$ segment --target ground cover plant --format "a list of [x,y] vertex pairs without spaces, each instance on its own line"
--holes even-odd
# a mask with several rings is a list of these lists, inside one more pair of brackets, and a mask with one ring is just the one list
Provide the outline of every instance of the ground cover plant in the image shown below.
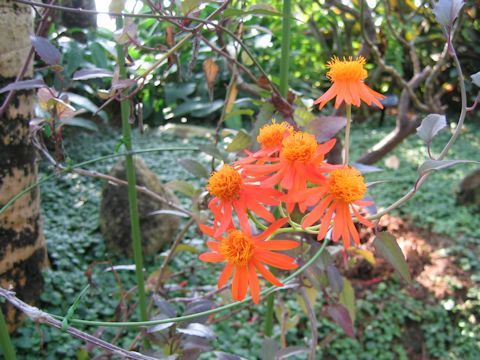
[[[124,11],[124,1],[112,1],[109,14],[116,18],[116,33],[98,33],[98,46],[61,40],[56,26],[50,26],[51,11],[84,13],[78,9],[18,0],[23,8],[36,7],[41,17],[29,57],[36,53],[40,67],[37,78],[23,81],[29,58],[16,81],[3,86],[5,112],[16,92],[37,92],[38,116],[29,120],[31,143],[47,162],[41,166],[41,176],[5,199],[0,212],[8,214],[21,199],[39,186],[42,196],[49,263],[39,309],[20,301],[21,295],[2,286],[9,321],[14,307],[33,321],[18,329],[11,342],[3,316],[0,322],[3,355],[8,359],[21,358],[202,358],[451,358],[475,358],[480,346],[478,339],[478,258],[478,219],[473,208],[456,206],[453,191],[460,178],[478,164],[477,126],[463,122],[474,113],[478,98],[478,73],[465,79],[455,42],[463,26],[475,30],[468,21],[477,11],[459,1],[442,0],[432,5],[400,10],[430,22],[429,26],[411,27],[388,16],[395,4],[385,3],[371,8],[363,2],[349,6],[333,3],[343,15],[337,25],[348,30],[344,38],[325,38],[325,32],[317,34],[320,43],[335,49],[330,61],[322,60],[323,88],[318,94],[294,87],[303,73],[291,77],[290,41],[296,42],[290,27],[298,21],[289,1],[284,1],[281,12],[268,5],[224,2],[138,3],[132,13]],[[97,225],[101,186],[106,182],[126,191],[133,255],[127,259],[106,249]],[[180,218],[179,229],[160,253],[142,253],[142,223],[155,216]],[[254,32],[257,19],[282,26],[278,61],[272,61],[248,46],[258,33]],[[382,53],[373,25],[386,18],[391,42],[400,41],[412,64],[400,63]],[[142,185],[138,177],[140,156],[181,199],[177,203]],[[436,27],[434,41],[441,52],[432,58],[409,39],[408,30],[428,35]],[[213,121],[210,128],[169,124],[155,131],[157,123],[174,118],[189,122],[186,116]],[[358,124],[366,115],[384,119],[385,107],[396,108],[385,120],[395,119],[396,125],[372,129],[372,120]],[[139,212],[142,195],[169,207],[145,215]],[[125,179],[113,176],[107,170],[120,158],[124,158]],[[105,123],[118,115],[121,119],[121,133]],[[443,104],[454,86],[461,101]],[[304,15],[325,3],[298,5]],[[449,63],[455,71],[450,80],[441,77]],[[54,44],[46,38],[46,28],[58,35]],[[382,167],[368,166],[389,153]],[[157,87],[164,90],[164,100],[156,101]],[[308,21],[314,31],[318,20],[313,15]],[[88,111],[102,118],[82,118]],[[332,21],[326,9],[322,21]],[[432,91],[440,83],[446,92]],[[75,126],[94,132],[81,134]]]

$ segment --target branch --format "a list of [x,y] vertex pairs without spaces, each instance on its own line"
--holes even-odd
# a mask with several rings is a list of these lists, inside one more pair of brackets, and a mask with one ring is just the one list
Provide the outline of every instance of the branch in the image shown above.
[[300,292],[306,308],[311,324],[310,324],[312,336],[310,347],[309,360],[316,360],[316,349],[318,342],[318,332],[317,325],[318,327],[317,321],[314,310],[305,290],[303,287],[300,287]]
[[[14,292],[5,289],[0,286],[0,296],[4,298],[12,305],[18,309],[34,322],[48,325],[62,330],[62,322],[53,318],[53,317],[37,308],[29,305],[16,297]],[[156,360],[155,358],[143,355],[137,352],[128,351],[107,342],[94,336],[77,329],[71,326],[68,326],[65,331],[74,337],[92,344],[107,351],[112,354],[119,356],[123,358],[138,360]]]

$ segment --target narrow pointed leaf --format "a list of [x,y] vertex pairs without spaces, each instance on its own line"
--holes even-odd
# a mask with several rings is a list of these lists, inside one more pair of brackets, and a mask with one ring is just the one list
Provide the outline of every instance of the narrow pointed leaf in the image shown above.
[[355,333],[352,321],[349,314],[348,310],[343,305],[339,304],[335,304],[327,306],[327,311],[328,315],[332,318],[334,322],[338,325],[344,330],[345,334],[355,339]]
[[230,144],[227,146],[226,150],[229,152],[238,152],[248,147],[252,141],[252,138],[245,131],[241,130],[236,134],[236,135]]
[[411,282],[411,276],[408,267],[407,263],[401,249],[398,244],[394,236],[387,232],[382,232],[378,234],[373,243],[375,248],[386,261],[392,265],[395,270],[399,273],[401,277],[409,283]]
[[32,36],[30,37],[33,48],[34,47],[35,51],[44,62],[50,65],[59,65],[61,58],[61,54],[59,50],[55,46],[51,44],[49,40],[43,37],[37,36]]
[[480,164],[480,162],[472,160],[426,160],[424,163],[419,166],[418,171],[419,175],[422,176],[426,174],[431,172],[449,168],[451,167],[459,164],[472,163]]
[[210,174],[209,173],[209,172],[202,164],[197,161],[192,159],[185,158],[179,160],[180,165],[193,175],[199,178],[208,178]]
[[355,323],[356,312],[355,307],[355,293],[350,281],[346,278],[343,278],[343,287],[341,292],[339,296],[339,302],[347,309],[351,319],[352,323]]
[[40,79],[34,79],[30,80],[24,80],[11,83],[0,89],[0,94],[5,92],[14,90],[14,91],[18,90],[22,90],[47,87],[46,86],[46,84]]

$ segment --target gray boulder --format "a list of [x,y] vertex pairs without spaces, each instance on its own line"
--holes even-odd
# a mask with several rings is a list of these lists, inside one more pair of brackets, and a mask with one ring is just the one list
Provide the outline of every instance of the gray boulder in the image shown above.
[[457,205],[476,205],[480,208],[480,169],[474,171],[468,175],[461,181],[457,195]]
[[[109,250],[117,254],[132,257],[133,252],[131,240],[131,231],[127,187],[123,185],[116,185],[109,183],[103,188],[100,213],[100,229]],[[164,214],[151,216],[154,211],[171,209],[169,206],[143,193],[137,192],[139,215],[143,253],[151,255],[157,253],[168,243],[172,242],[181,221],[177,216]],[[139,157],[135,157],[136,181],[138,186],[143,186],[175,204],[179,204],[178,200],[161,182],[155,173],[150,170]],[[125,159],[123,159],[112,168],[109,175],[126,181]]]

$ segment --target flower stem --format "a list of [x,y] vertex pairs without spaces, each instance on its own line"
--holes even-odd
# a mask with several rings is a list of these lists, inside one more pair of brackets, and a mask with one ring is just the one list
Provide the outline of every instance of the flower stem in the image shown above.
[[[145,292],[143,266],[143,258],[141,244],[141,236],[138,209],[136,187],[136,177],[133,156],[129,153],[125,156],[128,188],[128,195],[130,215],[130,219],[132,242],[134,257],[136,278],[138,298],[140,314],[140,318],[143,322],[148,320],[147,307]],[[132,143],[131,130],[129,121],[130,113],[130,106],[128,100],[121,100],[121,107],[122,129],[123,139],[127,152],[132,151]],[[127,76],[125,61],[124,46],[117,44],[117,57],[120,79],[125,79]],[[123,19],[120,17],[116,19],[117,29],[123,28]],[[145,347],[150,347],[146,338],[144,342]]]
[[16,358],[15,351],[11,341],[5,319],[3,315],[3,311],[0,307],[0,344],[5,360],[15,360]]
[[[290,43],[291,13],[291,0],[283,0],[282,36],[280,68],[280,83],[279,90],[282,97],[287,99],[288,95],[289,86],[288,82],[289,78]],[[273,328],[274,299],[273,294],[270,294],[267,299],[267,308],[265,322],[265,327],[264,331],[266,336],[271,337]]]
[[280,83],[279,90],[281,95],[286,99],[288,95],[289,83],[289,71],[290,49],[290,39],[291,17],[291,0],[283,0],[282,36],[281,56],[280,63]]
[[350,136],[351,116],[351,104],[346,104],[346,117],[347,121],[345,130],[345,134],[344,155],[344,165],[348,165],[349,161],[349,150]]

